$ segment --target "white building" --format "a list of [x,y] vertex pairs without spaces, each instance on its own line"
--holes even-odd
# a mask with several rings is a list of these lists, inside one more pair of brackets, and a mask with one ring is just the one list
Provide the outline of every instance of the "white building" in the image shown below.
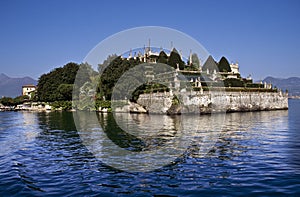
[[31,93],[35,91],[36,90],[36,86],[31,84],[30,85],[26,85],[22,86],[22,95],[24,96],[25,95],[29,96],[30,99],[31,97]]
[[231,72],[234,74],[240,74],[239,69],[238,63],[236,62],[237,63],[232,63],[230,64]]

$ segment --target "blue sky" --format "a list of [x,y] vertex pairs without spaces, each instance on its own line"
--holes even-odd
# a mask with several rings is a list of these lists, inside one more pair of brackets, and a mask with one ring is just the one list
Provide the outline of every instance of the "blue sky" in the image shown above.
[[217,61],[223,56],[227,57],[229,61],[239,61],[242,77],[252,73],[253,78],[258,80],[268,76],[283,77],[300,76],[300,1],[292,0],[237,1],[233,0],[181,1],[136,1],[132,0],[128,1],[54,0],[49,1],[29,0],[25,1],[9,0],[1,0],[0,5],[0,61],[1,68],[0,72],[13,77],[30,76],[37,79],[40,75],[71,61],[80,63],[92,48],[105,38],[120,31],[141,26],[163,26],[179,30],[191,36],[203,45]]

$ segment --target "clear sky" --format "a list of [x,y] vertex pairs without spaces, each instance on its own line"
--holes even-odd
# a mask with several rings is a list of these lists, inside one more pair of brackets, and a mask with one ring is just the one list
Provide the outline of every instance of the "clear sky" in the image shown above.
[[94,46],[107,37],[125,29],[141,26],[163,26],[179,30],[191,36],[201,43],[217,61],[224,55],[230,61],[239,61],[241,74],[245,77],[251,73],[253,78],[258,80],[268,76],[283,77],[300,76],[300,0],[247,0],[242,1],[238,0],[176,1],[152,1],[132,0],[128,1],[56,0],[41,1],[37,0],[0,0],[0,7],[0,73],[4,73],[12,77],[30,76],[36,79],[42,74],[71,61],[80,63]]

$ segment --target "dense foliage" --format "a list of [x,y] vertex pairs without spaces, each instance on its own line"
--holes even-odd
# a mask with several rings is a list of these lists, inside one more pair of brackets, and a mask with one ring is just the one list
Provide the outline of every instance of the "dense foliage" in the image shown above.
[[231,72],[231,68],[229,63],[227,59],[223,56],[220,60],[218,64],[219,71],[222,72]]
[[53,110],[71,110],[72,108],[72,102],[70,101],[57,101],[53,102],[50,104]]
[[227,87],[243,87],[245,86],[245,82],[243,80],[235,78],[228,78],[223,81],[224,82],[224,86]]
[[0,103],[5,106],[15,106],[21,104],[22,104],[30,99],[29,98],[27,95],[22,95],[24,96],[19,96],[14,98],[8,97],[4,97],[0,99]]
[[200,70],[200,61],[197,54],[195,53],[194,52],[191,56],[191,61],[190,63],[190,58],[187,63],[189,65],[191,66],[186,67],[185,70],[191,70],[195,71]]
[[101,73],[105,70],[106,66],[107,68],[111,62],[118,57],[116,54],[111,54],[113,55],[109,55],[106,60],[105,59],[103,63],[98,65],[98,72]]
[[169,65],[176,69],[177,67],[178,65],[179,67],[180,68],[178,69],[183,70],[185,66],[185,64],[182,60],[177,50],[175,48],[171,51],[168,61],[168,65]]
[[213,73],[214,71],[218,71],[218,65],[217,65],[218,63],[214,60],[212,56],[210,55],[204,64],[202,68],[203,71],[207,71],[208,69],[209,73]]
[[159,54],[158,59],[158,63],[160,63],[167,64],[168,62],[168,58],[167,54],[163,51],[162,50]]
[[52,102],[53,101],[68,101],[72,100],[72,91],[73,87],[72,87],[75,80],[76,75],[79,68],[79,65],[75,63],[69,63],[64,66],[59,68],[57,68],[50,72],[41,76],[38,81],[37,98],[40,101]]
[[97,89],[99,99],[103,99],[103,97],[107,100],[111,99],[112,92],[115,85],[120,77],[128,70],[141,63],[139,59],[133,59],[133,58],[129,60],[125,59],[122,59],[120,56],[116,58],[109,64],[109,66],[105,68],[101,76],[99,85]]

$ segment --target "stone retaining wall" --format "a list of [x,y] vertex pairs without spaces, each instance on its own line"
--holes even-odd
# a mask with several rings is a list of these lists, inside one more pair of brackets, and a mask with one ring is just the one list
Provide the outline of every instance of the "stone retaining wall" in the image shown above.
[[[143,94],[139,96],[137,103],[143,106],[150,113],[154,113],[165,114],[170,112],[170,109],[174,109],[176,111],[175,113],[208,113],[224,111],[228,111],[232,112],[239,111],[252,111],[271,110],[288,109],[288,95],[280,92],[277,93],[271,92],[212,92],[207,91],[201,92],[197,92],[193,91],[191,92],[182,92],[175,94],[168,92],[162,93]],[[175,95],[178,102],[174,101]]]

